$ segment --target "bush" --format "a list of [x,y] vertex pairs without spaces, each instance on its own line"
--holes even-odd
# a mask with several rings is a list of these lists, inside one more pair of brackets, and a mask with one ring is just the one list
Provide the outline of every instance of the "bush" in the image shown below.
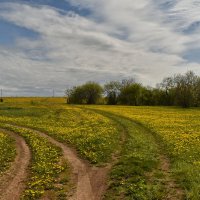
[[102,88],[98,83],[92,82],[88,82],[85,84],[80,86],[74,87],[73,88],[66,91],[67,98],[67,102],[70,104],[96,104],[102,96],[103,89]]

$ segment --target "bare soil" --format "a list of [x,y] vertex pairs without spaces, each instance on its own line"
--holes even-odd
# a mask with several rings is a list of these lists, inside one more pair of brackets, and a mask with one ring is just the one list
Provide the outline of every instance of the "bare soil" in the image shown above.
[[0,177],[0,200],[16,200],[20,199],[20,197],[25,187],[25,182],[28,174],[27,171],[31,156],[30,150],[29,149],[23,138],[17,134],[13,133],[13,132],[2,129],[0,129],[1,131],[6,133],[10,135],[11,137],[15,139],[16,143],[16,149],[17,153],[16,157],[9,170],[3,174],[4,175]]
[[73,185],[76,185],[72,194],[69,198],[71,200],[101,200],[107,186],[106,182],[107,180],[107,175],[109,170],[111,166],[109,165],[105,167],[96,167],[92,166],[86,161],[78,157],[77,153],[76,152],[73,148],[69,147],[65,144],[62,143],[54,139],[48,135],[42,132],[33,129],[27,128],[36,132],[43,137],[48,139],[52,144],[54,144],[62,149],[64,159],[68,160],[71,166],[72,170],[72,176],[71,180],[73,181]]
[[[56,140],[43,132],[28,128],[24,127],[24,128],[32,130],[36,132],[43,137],[48,139],[51,143],[61,148],[63,152],[63,158],[68,161],[71,166],[72,172],[72,176],[71,178],[73,186],[71,195],[68,200],[101,200],[105,191],[107,187],[107,178],[108,173],[112,166],[112,164],[116,162],[117,158],[114,157],[111,161],[112,162],[104,167],[96,167],[91,165],[86,161],[80,158],[77,154],[76,150],[63,143]],[[0,200],[18,200],[24,188],[24,182],[27,176],[27,169],[30,159],[30,152],[28,147],[22,137],[12,132],[3,130],[5,132],[12,136],[16,140],[16,144],[17,154],[16,158],[10,169],[4,176],[0,177],[0,193],[1,195]],[[167,193],[165,200],[172,200],[183,199],[184,194],[183,190],[178,187],[170,172],[170,163],[168,158],[164,155],[160,155],[160,169],[163,173],[165,178],[165,186]],[[122,144],[125,140],[125,132],[122,135]],[[13,126],[20,127],[20,126],[13,125]],[[51,199],[47,197],[46,200]]]
[[165,188],[167,192],[167,195],[165,196],[165,200],[180,200],[184,199],[184,192],[176,183],[173,177],[171,177],[170,168],[170,162],[168,158],[164,155],[160,155],[160,168],[162,171],[164,175],[165,179]]

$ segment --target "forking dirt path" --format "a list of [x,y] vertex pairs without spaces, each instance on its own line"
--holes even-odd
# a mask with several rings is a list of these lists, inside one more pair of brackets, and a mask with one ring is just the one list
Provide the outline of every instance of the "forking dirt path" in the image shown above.
[[10,135],[11,137],[15,139],[16,143],[16,150],[17,154],[16,157],[9,170],[4,173],[0,178],[0,200],[16,200],[20,199],[20,196],[25,186],[24,182],[25,182],[27,175],[27,171],[28,165],[30,161],[31,156],[30,151],[27,145],[22,137],[17,134],[13,133],[13,132],[2,129],[0,129],[1,131],[6,133]]
[[[153,133],[147,128],[139,124],[133,120],[129,119],[125,117],[120,116],[116,114],[116,115],[112,113],[105,111],[90,109],[92,110],[99,113],[104,115],[109,118],[110,118],[116,122],[118,122],[123,128],[123,130],[127,133],[124,133],[120,136],[122,136],[122,141],[121,145],[123,145],[124,142],[125,144],[126,136],[128,135],[128,131],[126,128],[126,124],[121,122],[120,118],[122,117],[123,119],[127,121],[132,122],[133,130],[134,128],[134,124],[136,124],[143,128],[145,132],[148,132],[148,134],[152,134],[155,140],[158,149],[159,155],[158,160],[159,158],[160,163],[157,170],[161,172],[163,174],[164,178],[164,182],[162,183],[165,189],[165,195],[162,200],[181,200],[185,199],[185,196],[183,188],[179,187],[181,186],[177,184],[175,179],[174,178],[171,173],[170,166],[170,161],[168,157],[163,153],[165,153],[161,146],[160,141],[158,141]],[[154,176],[154,169],[150,174],[152,175],[150,176]],[[148,180],[148,175],[147,178]]]
[[39,131],[33,130],[36,132],[41,135],[41,136],[46,138],[53,144],[54,144],[62,149],[64,158],[69,162],[72,168],[73,178],[74,180],[75,178],[76,188],[75,192],[72,197],[68,198],[71,200],[100,200],[106,188],[106,181],[107,173],[109,169],[109,167],[100,168],[98,167],[94,167],[90,166],[87,162],[79,158],[74,150],[66,145],[62,143],[57,141],[51,137]]
[[[63,152],[63,157],[70,163],[72,171],[72,180],[76,188],[72,192],[72,196],[69,197],[69,200],[101,200],[105,191],[107,188],[107,177],[108,173],[112,166],[116,161],[112,158],[111,163],[104,167],[96,167],[92,166],[86,161],[78,157],[76,151],[72,148],[56,140],[45,133],[29,128],[21,126],[10,124],[11,125],[20,128],[31,130],[37,133],[41,136],[48,139],[51,143],[61,148]],[[18,153],[15,161],[8,173],[6,173],[5,177],[0,178],[0,194],[4,194],[0,199],[1,200],[18,200],[20,197],[20,195],[24,188],[24,184],[23,183],[26,178],[26,171],[30,158],[30,153],[28,147],[22,138],[16,134],[8,131],[3,131],[10,134],[17,142],[17,151]],[[170,200],[182,199],[183,191],[178,188],[174,181],[170,176],[169,161],[164,155],[160,155],[161,164],[160,168],[164,173],[166,177],[167,181],[166,188],[169,192],[165,199]],[[122,143],[125,142],[125,132],[122,135]],[[176,195],[170,193],[174,190]],[[49,200],[46,197],[45,200]]]
[[106,182],[107,180],[107,174],[111,167],[110,163],[105,167],[98,167],[92,166],[86,161],[78,157],[78,156],[75,150],[65,144],[62,143],[58,141],[46,134],[40,131],[33,129],[25,127],[14,125],[12,123],[12,126],[29,130],[31,130],[37,133],[41,136],[48,139],[51,143],[61,148],[63,152],[63,157],[70,163],[72,170],[72,179],[75,185],[75,189],[73,195],[68,199],[71,200],[101,200],[107,186]]

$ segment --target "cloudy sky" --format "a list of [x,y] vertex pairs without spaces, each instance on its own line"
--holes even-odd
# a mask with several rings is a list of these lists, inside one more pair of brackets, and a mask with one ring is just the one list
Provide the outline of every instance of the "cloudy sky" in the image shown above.
[[43,95],[52,95],[53,88],[57,95],[63,95],[66,88],[75,85],[80,84],[86,81],[95,81],[102,83],[112,80],[118,80],[133,77],[144,84],[153,86],[167,76],[177,73],[183,73],[188,70],[192,70],[200,76],[200,0],[0,0],[0,87],[3,88],[4,95],[30,95],[34,96]]

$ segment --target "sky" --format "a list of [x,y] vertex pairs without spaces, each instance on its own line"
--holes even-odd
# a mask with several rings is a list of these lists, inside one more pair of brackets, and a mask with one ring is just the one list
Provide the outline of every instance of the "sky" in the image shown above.
[[56,96],[62,96],[67,88],[72,86],[81,84],[87,81],[95,81],[102,84],[114,80],[121,80],[127,78],[134,78],[145,85],[154,86],[165,77],[191,70],[200,76],[200,0],[97,0],[0,0],[0,88],[2,88],[4,96],[51,96],[54,90]]

